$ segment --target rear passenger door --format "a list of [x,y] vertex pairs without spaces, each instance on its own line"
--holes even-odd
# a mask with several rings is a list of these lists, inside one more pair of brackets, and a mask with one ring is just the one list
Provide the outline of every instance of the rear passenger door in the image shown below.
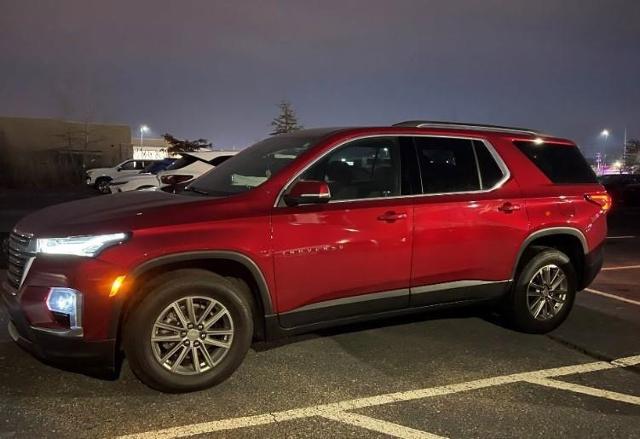
[[513,260],[528,229],[528,221],[517,183],[510,178],[508,168],[490,144],[480,139],[424,136],[414,138],[421,178],[423,195],[414,199],[414,239],[412,265],[411,306],[487,298],[504,293],[509,284]]

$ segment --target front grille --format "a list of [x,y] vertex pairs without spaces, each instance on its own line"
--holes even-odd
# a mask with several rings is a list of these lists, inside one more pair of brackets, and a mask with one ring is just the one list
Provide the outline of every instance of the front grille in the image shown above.
[[20,287],[23,276],[29,260],[34,255],[28,251],[31,243],[31,237],[27,235],[21,234],[14,231],[10,235],[8,245],[8,261],[7,278],[9,285],[17,289]]

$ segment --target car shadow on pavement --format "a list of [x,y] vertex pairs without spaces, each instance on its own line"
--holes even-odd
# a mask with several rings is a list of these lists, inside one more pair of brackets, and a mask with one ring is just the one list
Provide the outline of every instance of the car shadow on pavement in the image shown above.
[[[0,334],[0,379],[3,394],[7,396],[83,396],[100,395],[104,396],[127,395],[153,395],[159,393],[141,384],[127,366],[125,358],[119,362],[120,366],[115,375],[79,367],[65,367],[52,363],[44,363],[32,356],[12,341],[4,334]],[[278,354],[278,350],[318,339],[329,339],[340,336],[348,337],[361,332],[371,330],[384,330],[409,324],[450,319],[469,319],[488,318],[490,311],[485,308],[462,308],[427,312],[422,314],[384,319],[336,327],[301,335],[291,336],[267,342],[257,341],[252,344],[251,350],[258,354],[265,353],[267,357]]]
[[481,318],[499,326],[507,328],[507,323],[502,320],[492,307],[487,305],[483,306],[479,306],[428,310],[423,312],[404,316],[392,317],[347,324],[314,331],[304,334],[288,336],[271,341],[255,341],[251,348],[258,352],[266,351],[280,347],[319,338],[331,337],[370,330],[421,322],[441,320]]
[[[597,351],[602,358],[615,358],[636,353],[640,347],[633,334],[638,327],[630,328],[628,323],[598,310],[577,306],[564,324],[547,336],[522,334],[508,328],[502,319],[488,307],[474,307],[433,311],[407,316],[347,325],[267,342],[254,342],[246,362],[231,379],[215,388],[204,391],[214,395],[234,394],[237,386],[245,386],[252,382],[259,387],[263,383],[279,382],[283,374],[295,372],[304,376],[309,371],[302,366],[311,362],[315,368],[335,367],[337,372],[342,366],[329,366],[330,360],[313,360],[301,358],[318,353],[318,349],[332,351],[329,357],[348,358],[370,371],[376,370],[385,376],[399,376],[419,374],[435,365],[446,366],[448,361],[457,361],[457,367],[469,371],[477,369],[478,361],[499,361],[509,368],[512,362],[531,367],[531,346],[557,346],[557,349],[582,353]],[[33,397],[84,397],[117,398],[158,396],[162,394],[143,385],[125,364],[117,377],[99,379],[77,371],[65,371],[53,366],[43,364],[15,345],[2,330],[0,336],[0,383],[3,396],[10,398]],[[624,348],[618,348],[610,340],[622,337]],[[176,396],[165,395],[168,401]],[[601,335],[594,338],[594,331]]]

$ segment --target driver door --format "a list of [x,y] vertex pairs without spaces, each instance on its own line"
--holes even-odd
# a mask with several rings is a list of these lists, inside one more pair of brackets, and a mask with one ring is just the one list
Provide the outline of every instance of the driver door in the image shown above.
[[400,142],[394,137],[380,137],[353,141],[336,149],[318,161],[301,176],[301,180],[325,180],[331,191],[331,199],[328,203],[275,207],[272,218],[273,253],[280,324],[287,328],[326,320],[406,307],[409,299],[413,213],[411,198],[402,198],[401,159]]

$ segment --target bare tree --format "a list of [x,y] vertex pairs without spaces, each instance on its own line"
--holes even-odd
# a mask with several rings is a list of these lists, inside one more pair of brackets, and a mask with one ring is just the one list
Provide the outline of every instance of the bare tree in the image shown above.
[[82,170],[87,168],[87,158],[91,145],[99,143],[105,140],[104,135],[99,135],[99,128],[94,123],[97,117],[98,105],[92,85],[89,80],[77,77],[73,79],[70,78],[61,84],[56,93],[60,106],[61,118],[66,121],[64,131],[56,136],[63,140],[63,149],[82,149]]

